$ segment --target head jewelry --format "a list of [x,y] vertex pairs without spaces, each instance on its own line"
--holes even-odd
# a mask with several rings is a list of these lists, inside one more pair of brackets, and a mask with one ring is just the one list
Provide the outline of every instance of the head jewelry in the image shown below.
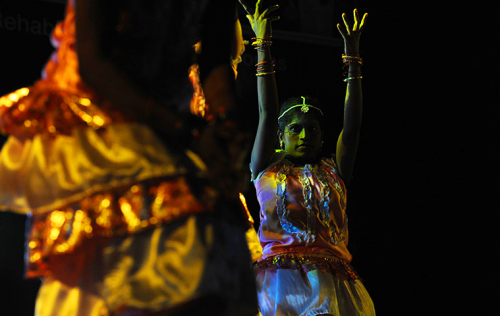
[[294,108],[299,107],[301,107],[301,112],[306,113],[308,112],[310,108],[316,109],[317,110],[323,115],[322,110],[317,107],[310,105],[306,104],[305,101],[305,97],[301,96],[302,100],[303,98],[303,103],[292,106],[285,111],[279,116],[278,121],[288,112]]

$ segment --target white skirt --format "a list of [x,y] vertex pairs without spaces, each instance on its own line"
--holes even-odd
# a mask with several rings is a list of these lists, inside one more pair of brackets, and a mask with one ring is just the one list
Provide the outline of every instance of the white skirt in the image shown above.
[[360,279],[347,279],[337,277],[327,272],[319,270],[304,271],[299,269],[283,269],[269,268],[257,270],[257,282],[259,306],[262,316],[308,316],[328,314],[339,316],[374,316],[375,312],[372,300]]

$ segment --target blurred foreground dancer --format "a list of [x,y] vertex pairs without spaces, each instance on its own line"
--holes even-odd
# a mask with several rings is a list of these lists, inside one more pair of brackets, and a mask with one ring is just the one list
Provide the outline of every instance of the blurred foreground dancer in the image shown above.
[[[271,23],[279,18],[271,15],[277,6],[264,8],[261,0],[257,0],[255,11],[242,2],[256,37],[253,43],[258,55],[257,71],[259,111],[260,117],[250,165],[260,207],[260,226],[258,235],[263,249],[263,257],[255,263],[260,311],[263,316],[280,315],[309,315],[361,316],[375,315],[372,300],[350,263],[352,257],[347,248],[348,236],[346,208],[346,185],[350,180],[355,159],[361,122],[362,102],[359,45],[359,35],[364,26],[366,14],[360,23],[357,10],[353,11],[355,24],[351,27],[344,14],[345,29],[338,27],[345,41],[345,54],[343,58],[347,73],[347,87],[344,111],[344,125],[337,144],[335,159],[321,157],[323,122],[327,120],[316,101],[308,97],[291,98],[285,101],[278,113],[278,98],[270,49],[272,43],[271,32]],[[278,135],[280,150],[274,151],[276,135]]]
[[[205,133],[203,121],[189,112],[194,89],[187,74],[193,62],[192,46],[200,40],[204,45],[198,61],[205,99],[210,105],[211,126],[217,127],[223,114],[234,106],[233,73],[228,57],[234,29],[235,5],[233,0],[132,1],[69,0],[65,18],[54,30],[52,40],[56,50],[44,68],[43,77],[32,86],[14,91],[0,99],[0,130],[9,137],[0,154],[0,204],[2,209],[27,214],[29,219],[27,247],[27,276],[44,278],[38,294],[35,315],[80,315],[255,315],[257,311],[255,279],[249,265],[250,256],[245,238],[247,227],[235,194],[222,191],[224,179],[199,157],[209,156],[194,138],[196,129],[209,140],[214,133]],[[225,153],[219,152],[223,161]]]

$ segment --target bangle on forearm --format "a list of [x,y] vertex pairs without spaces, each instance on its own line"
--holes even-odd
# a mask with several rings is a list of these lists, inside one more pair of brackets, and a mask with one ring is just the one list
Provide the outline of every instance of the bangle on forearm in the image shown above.
[[271,35],[270,37],[262,38],[257,38],[255,37],[251,39],[255,40],[252,42],[252,47],[253,45],[254,49],[259,50],[268,47],[270,47],[272,44]]
[[363,78],[360,74],[360,76],[352,77],[348,77],[343,80],[344,82],[348,82],[352,80],[362,79]]
[[275,72],[274,70],[270,72],[262,72],[256,73],[256,76],[259,77],[268,75],[276,73]]
[[256,37],[252,38],[253,42],[252,41],[252,46],[259,46],[264,44],[265,45],[271,45],[272,43],[272,36],[268,36],[270,37],[262,38],[258,38]]
[[274,69],[275,63],[274,65],[274,60],[270,61],[264,61],[256,64],[256,76],[263,76],[276,73],[275,72]]
[[363,62],[361,57],[353,56],[349,56],[345,54],[342,54],[342,58],[344,65],[347,65],[351,63],[358,63],[359,65],[363,65]]

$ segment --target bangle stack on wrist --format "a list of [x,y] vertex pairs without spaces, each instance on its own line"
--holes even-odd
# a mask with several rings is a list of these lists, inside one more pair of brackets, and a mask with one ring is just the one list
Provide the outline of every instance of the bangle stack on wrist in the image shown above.
[[256,37],[252,38],[253,42],[252,41],[252,46],[257,50],[261,50],[272,45],[272,38],[270,35],[269,37],[263,38],[258,38]]
[[274,66],[275,66],[274,61],[264,61],[259,63],[254,66],[258,67],[256,69],[256,76],[259,76],[257,77],[273,74],[275,73]]
[[349,71],[349,69],[350,65],[356,63],[360,66],[364,65],[363,64],[362,58],[357,56],[351,56],[344,54],[342,54],[343,66],[343,76],[345,77],[344,82],[348,82],[351,80],[362,79],[361,73],[360,69],[359,71]]

